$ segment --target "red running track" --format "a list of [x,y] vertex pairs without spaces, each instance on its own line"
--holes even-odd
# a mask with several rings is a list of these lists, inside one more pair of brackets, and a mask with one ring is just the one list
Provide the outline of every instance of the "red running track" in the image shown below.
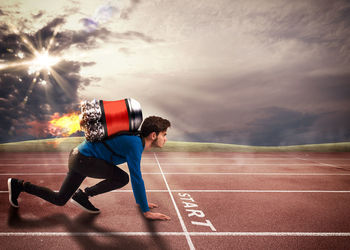
[[[58,190],[67,170],[67,153],[0,153],[0,227],[1,249],[173,249],[350,249],[350,153],[222,153],[173,153],[144,153],[142,164],[143,177],[146,185],[148,200],[160,204],[155,211],[164,213],[172,217],[171,221],[148,221],[144,219],[139,209],[135,204],[130,184],[121,189],[92,198],[92,202],[103,211],[98,215],[89,215],[70,203],[61,208],[24,193],[20,195],[20,209],[11,208],[8,201],[7,178],[13,177],[22,179]],[[95,184],[98,180],[87,178],[82,187]],[[123,169],[127,171],[127,165],[121,165]]]

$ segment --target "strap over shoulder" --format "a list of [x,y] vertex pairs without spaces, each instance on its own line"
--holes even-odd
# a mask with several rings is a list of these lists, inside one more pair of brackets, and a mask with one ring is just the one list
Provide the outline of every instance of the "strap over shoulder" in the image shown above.
[[141,135],[141,131],[122,131],[118,133],[108,137],[101,141],[106,148],[114,155],[122,158],[126,158],[125,157],[117,153],[108,145],[106,141],[107,141],[118,136],[124,135],[139,136],[141,138],[143,146],[144,146],[144,141]]

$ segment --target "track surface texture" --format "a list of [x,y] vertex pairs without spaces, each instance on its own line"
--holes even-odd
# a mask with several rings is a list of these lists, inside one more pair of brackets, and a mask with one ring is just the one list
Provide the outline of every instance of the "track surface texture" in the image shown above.
[[[97,215],[88,214],[69,202],[64,206],[58,207],[23,192],[19,199],[20,208],[16,209],[11,207],[8,201],[7,178],[13,177],[58,190],[66,174],[68,153],[37,153],[0,153],[0,229],[1,249],[350,249],[350,153],[183,153],[148,152],[144,153],[141,165],[149,202],[157,203],[159,207],[152,210],[170,215],[171,221],[149,221],[144,218],[134,200],[130,183],[121,189],[91,198],[92,203],[102,211]],[[82,188],[96,183],[101,180],[88,178],[82,183]],[[120,168],[129,171],[124,163]]]

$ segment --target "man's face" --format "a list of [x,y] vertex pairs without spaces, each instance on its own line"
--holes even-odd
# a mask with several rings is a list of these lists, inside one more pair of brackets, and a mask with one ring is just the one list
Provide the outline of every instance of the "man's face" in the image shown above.
[[153,142],[152,145],[153,147],[157,147],[162,148],[167,140],[167,137],[166,139],[167,132],[166,131],[162,131],[162,133],[161,131]]

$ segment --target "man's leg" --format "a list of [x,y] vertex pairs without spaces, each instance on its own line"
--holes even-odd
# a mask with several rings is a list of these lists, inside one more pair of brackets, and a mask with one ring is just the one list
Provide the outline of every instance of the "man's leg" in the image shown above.
[[60,188],[59,192],[55,192],[48,188],[32,184],[30,182],[26,182],[12,178],[8,178],[9,196],[10,202],[13,207],[18,207],[18,203],[17,199],[21,192],[23,191],[41,198],[51,203],[59,206],[63,206],[75,192],[81,184],[85,177],[85,176],[75,171],[74,170],[74,166],[80,162],[77,159],[76,154],[73,154],[73,150],[72,150],[69,157],[69,171],[67,175]]
[[120,188],[124,186],[129,182],[129,178],[128,174],[116,166],[101,159],[90,157],[85,156],[78,152],[76,152],[79,163],[74,169],[76,171],[85,176],[104,180],[91,187],[88,187],[83,191],[79,189],[72,197],[72,202],[85,210],[89,212],[93,212],[95,208],[87,198],[93,196],[111,191]]
[[29,182],[23,182],[23,191],[41,198],[51,203],[56,205],[61,206],[65,205],[66,203],[72,196],[79,187],[85,178],[86,177],[74,171],[70,170],[67,175],[59,191],[60,192],[55,192],[48,188],[32,184]]

